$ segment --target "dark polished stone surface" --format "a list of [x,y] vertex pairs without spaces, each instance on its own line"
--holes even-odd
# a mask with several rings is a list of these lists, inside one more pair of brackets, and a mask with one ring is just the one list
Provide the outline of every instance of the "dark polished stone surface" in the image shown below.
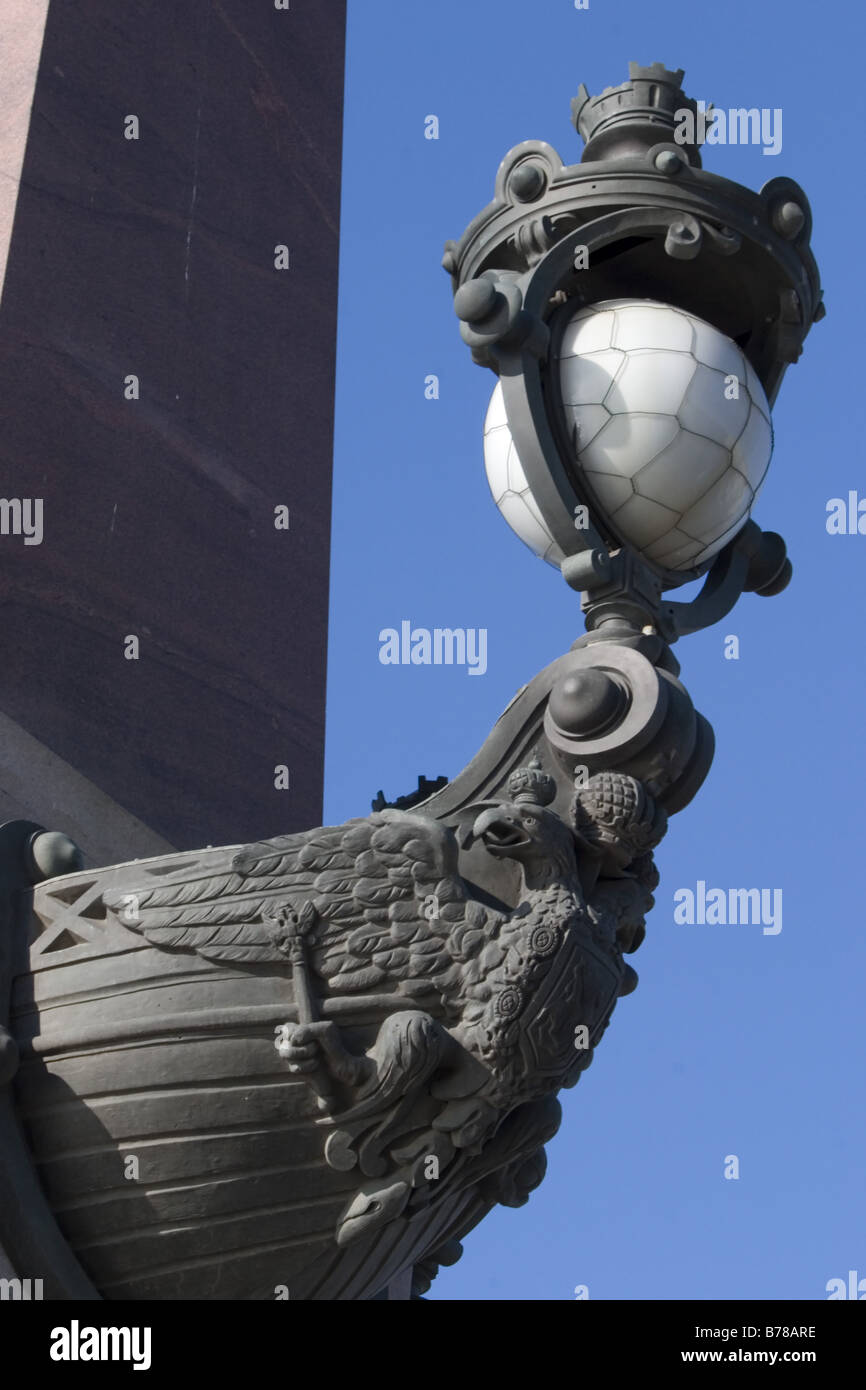
[[[44,542],[25,546],[23,535],[0,535],[0,708],[177,848],[238,841],[317,824],[321,817],[345,2],[284,10],[232,0],[56,3],[49,12],[0,316],[0,460],[5,498],[44,498]],[[290,247],[291,269],[274,269],[274,246]],[[140,377],[140,400],[124,400],[124,377]],[[290,531],[274,529],[274,507],[290,507]],[[140,660],[124,659],[126,635],[140,637]],[[124,139],[124,118],[138,115],[140,139]],[[290,768],[290,790],[273,786],[277,764]]]

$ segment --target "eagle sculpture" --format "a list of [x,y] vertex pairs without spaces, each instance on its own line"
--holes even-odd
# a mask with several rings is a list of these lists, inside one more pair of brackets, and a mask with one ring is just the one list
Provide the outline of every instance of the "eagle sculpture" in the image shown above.
[[[210,961],[291,968],[294,1017],[276,1029],[275,1047],[290,1069],[308,1082],[329,1166],[343,1172],[358,1168],[358,1188],[337,1222],[336,1240],[342,1246],[465,1185],[495,1181],[496,1199],[518,1205],[543,1174],[541,1146],[559,1122],[555,1092],[577,1083],[619,997],[637,980],[622,956],[638,947],[657,878],[651,852],[666,830],[666,814],[636,778],[617,772],[597,774],[576,791],[569,814],[561,817],[549,807],[557,792],[554,780],[534,761],[511,774],[504,799],[477,805],[461,831],[416,810],[382,809],[365,818],[227,851],[224,870],[188,880],[104,895],[106,909],[157,947],[196,953]],[[460,873],[461,851],[480,843],[494,859],[518,864],[521,885],[514,908],[474,885]]]

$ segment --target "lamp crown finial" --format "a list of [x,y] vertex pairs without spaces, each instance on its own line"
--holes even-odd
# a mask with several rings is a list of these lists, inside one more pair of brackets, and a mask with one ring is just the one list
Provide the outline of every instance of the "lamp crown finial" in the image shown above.
[[[617,87],[606,87],[598,96],[592,97],[583,83],[571,104],[572,122],[585,143],[582,163],[602,159],[635,157],[654,145],[673,139],[678,113],[689,111],[694,119],[697,115],[697,104],[686,97],[682,89],[684,69],[671,70],[659,61],[647,66],[629,62],[629,80]],[[682,152],[694,167],[701,167],[699,148],[701,137],[681,144]],[[696,133],[700,124],[693,120],[692,128]]]

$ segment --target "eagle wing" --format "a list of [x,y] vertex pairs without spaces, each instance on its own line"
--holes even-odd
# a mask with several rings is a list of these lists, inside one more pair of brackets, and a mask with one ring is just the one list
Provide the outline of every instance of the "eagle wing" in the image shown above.
[[152,884],[124,886],[104,894],[105,907],[157,947],[194,952],[207,960],[286,965],[286,955],[280,948],[280,921],[286,913],[310,927],[308,959],[333,993],[367,991],[391,978],[410,994],[427,992],[453,963],[447,940],[466,923],[482,931],[487,914],[480,904],[470,900],[457,868],[457,847],[453,832],[435,820],[390,808],[337,827],[329,827],[248,845],[208,871],[183,869]]

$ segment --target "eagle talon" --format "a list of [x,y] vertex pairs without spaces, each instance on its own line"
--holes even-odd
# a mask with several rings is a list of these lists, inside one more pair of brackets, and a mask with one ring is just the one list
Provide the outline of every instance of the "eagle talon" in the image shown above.
[[337,1025],[330,1021],[302,1024],[287,1023],[276,1027],[275,1047],[281,1058],[289,1063],[292,1072],[310,1072],[321,1068],[333,1079],[349,1087],[359,1086],[375,1069],[367,1057],[355,1057],[343,1046]]

